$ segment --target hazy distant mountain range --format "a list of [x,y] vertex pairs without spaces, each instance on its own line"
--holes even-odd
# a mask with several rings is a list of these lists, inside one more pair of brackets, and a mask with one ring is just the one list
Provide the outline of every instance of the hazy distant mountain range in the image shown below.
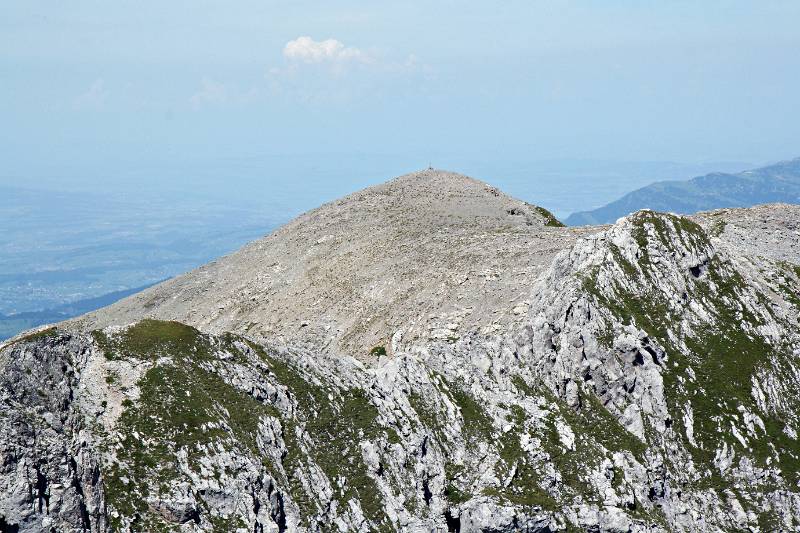
[[580,225],[612,223],[621,217],[644,208],[660,211],[687,214],[708,210],[729,207],[745,207],[772,202],[800,203],[800,157],[761,168],[735,173],[712,173],[685,181],[665,181],[657,182],[629,193],[617,200],[594,210],[573,213],[564,221],[569,225]]

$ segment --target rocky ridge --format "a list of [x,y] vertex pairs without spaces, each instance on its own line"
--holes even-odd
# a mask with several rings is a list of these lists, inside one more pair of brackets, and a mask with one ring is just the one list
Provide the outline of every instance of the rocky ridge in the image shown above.
[[531,281],[552,262],[552,257],[590,229],[564,229],[548,211],[510,197],[488,184],[455,173],[428,170],[399,177],[319,207],[233,254],[80,319],[82,329],[128,324],[143,318],[180,321],[214,333],[233,331],[257,338],[299,344],[368,359],[370,350],[377,345],[389,347],[391,333],[402,328],[407,338],[452,337],[470,329],[501,330],[522,318]]
[[[496,294],[460,294],[487,306],[454,328],[434,328],[460,301],[449,284],[424,314],[412,305],[396,311],[397,324],[377,336],[346,321],[349,302],[302,311],[309,324],[272,340],[261,326],[230,329],[185,305],[184,316],[164,316],[178,308],[139,305],[152,297],[188,301],[185,290],[221,272],[237,272],[240,254],[96,315],[18,338],[0,349],[0,451],[0,522],[6,530],[249,531],[552,531],[576,529],[599,531],[793,530],[800,526],[800,447],[797,440],[800,383],[798,323],[800,308],[800,207],[779,205],[706,213],[690,218],[642,210],[611,225],[582,232],[548,226],[533,206],[513,231],[505,229],[509,199],[489,193],[501,206],[477,229],[472,221],[461,236],[490,234],[494,224],[501,243],[517,242],[516,251],[543,246],[526,257],[508,257],[509,265],[538,265],[511,277],[498,266],[502,297],[524,290],[524,296],[500,301]],[[442,224],[441,210],[476,195],[482,205],[486,185],[444,173],[441,179],[471,186],[456,203],[443,200],[426,215]],[[503,253],[477,245],[483,251],[443,266],[480,269]],[[320,341],[321,331],[305,336],[316,315],[343,329]],[[442,278],[420,278],[412,287],[428,296]],[[426,248],[408,260],[412,266],[435,262]],[[270,254],[269,238],[240,252]],[[389,287],[397,271],[389,270],[371,281]],[[339,215],[364,220],[352,205]],[[281,325],[295,320],[291,307]],[[781,248],[769,244],[779,231]],[[458,234],[461,222],[445,227]],[[364,356],[363,346],[380,348]],[[372,198],[370,189],[354,198]],[[403,187],[414,189],[414,176]]]

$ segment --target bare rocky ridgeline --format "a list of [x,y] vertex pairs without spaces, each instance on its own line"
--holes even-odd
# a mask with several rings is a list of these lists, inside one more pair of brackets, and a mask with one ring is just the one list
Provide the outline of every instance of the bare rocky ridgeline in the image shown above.
[[643,210],[605,227],[561,228],[542,210],[506,196],[488,185],[456,174],[428,171],[404,176],[320,207],[234,254],[85,317],[12,340],[0,349],[0,530],[5,531],[385,531],[775,531],[800,529],[800,408],[800,206],[779,205],[716,211],[685,218]]
[[90,328],[127,324],[143,317],[181,321],[213,333],[233,331],[254,337],[296,343],[308,342],[313,348],[343,352],[365,360],[374,346],[391,346],[391,337],[402,328],[404,339],[451,338],[472,330],[498,331],[524,316],[532,280],[548,267],[555,254],[592,230],[547,226],[549,213],[506,195],[486,184],[458,174],[436,171],[425,171],[400,177],[327,204],[301,216],[263,239],[253,242],[237,252],[81,319]]

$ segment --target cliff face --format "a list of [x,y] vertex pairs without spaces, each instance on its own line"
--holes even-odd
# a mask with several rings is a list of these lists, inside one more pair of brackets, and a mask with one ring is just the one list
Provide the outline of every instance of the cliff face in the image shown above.
[[671,527],[733,528],[790,526],[797,517],[798,447],[796,439],[798,388],[797,267],[761,260],[758,268],[745,256],[733,256],[699,225],[685,218],[644,211],[633,215],[558,257],[543,283],[539,308],[546,310],[533,322],[541,334],[532,352],[551,355],[551,385],[564,384],[561,393],[577,410],[588,388],[629,431],[648,444],[649,470],[663,477],[647,489]]
[[[792,530],[800,527],[800,447],[798,443],[800,254],[791,255],[800,239],[800,210],[786,206],[707,213],[692,219],[644,211],[581,235],[539,224],[528,236],[531,246],[564,243],[534,275],[500,276],[505,289],[525,287],[525,294],[486,310],[484,320],[459,320],[459,308],[434,307],[427,315],[402,320],[383,334],[388,340],[366,358],[305,337],[295,342],[240,331],[222,332],[197,324],[140,317],[124,325],[112,324],[120,315],[61,325],[17,340],[0,349],[0,520],[4,531],[64,530],[195,531],[548,531],[578,529],[601,531]],[[784,237],[781,252],[765,253],[777,231]],[[309,324],[329,311],[323,307],[304,311]],[[502,251],[486,249],[481,257],[496,258]]]

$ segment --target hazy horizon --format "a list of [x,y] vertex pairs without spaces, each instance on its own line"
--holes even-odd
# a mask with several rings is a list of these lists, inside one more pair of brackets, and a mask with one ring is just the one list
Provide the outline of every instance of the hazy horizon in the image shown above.
[[564,217],[574,212],[600,206],[632,190],[656,181],[685,180],[711,172],[736,172],[769,164],[773,162],[716,161],[692,163],[669,161],[627,161],[566,159],[538,160],[484,160],[467,157],[444,157],[426,160],[419,157],[381,154],[315,154],[311,155],[279,155],[216,159],[145,161],[113,164],[106,162],[85,166],[43,168],[37,173],[24,179],[17,175],[0,173],[0,187],[55,193],[77,193],[129,201],[154,198],[201,204],[210,203],[229,208],[281,210],[286,219],[352,192],[428,166],[464,174],[487,182],[520,199],[543,206]]
[[338,171],[359,155],[391,158],[393,163],[376,166],[374,180],[432,164],[455,170],[488,169],[501,174],[510,163],[564,160],[635,162],[675,162],[688,165],[729,161],[758,165],[800,155],[795,139],[800,138],[800,34],[796,30],[800,7],[797,2],[675,2],[643,5],[635,2],[473,2],[467,5],[446,1],[388,4],[281,2],[112,4],[83,1],[68,3],[7,3],[0,7],[0,67],[5,77],[0,89],[0,113],[4,118],[2,183],[81,189],[88,185],[111,191],[125,186],[128,170],[142,176],[144,167],[163,188],[192,187],[199,162],[209,161],[222,188],[236,186],[238,175],[224,172],[223,162],[273,158],[341,160]]

